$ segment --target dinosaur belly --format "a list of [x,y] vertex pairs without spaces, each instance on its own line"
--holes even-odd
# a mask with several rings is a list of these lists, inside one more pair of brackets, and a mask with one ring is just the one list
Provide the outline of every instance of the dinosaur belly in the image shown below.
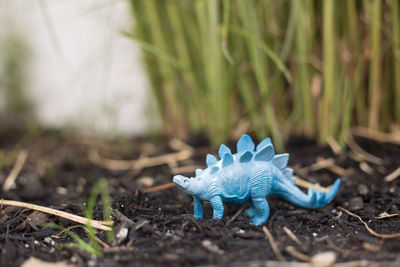
[[233,204],[237,205],[245,203],[249,201],[250,201],[250,193],[247,193],[247,194],[240,196],[236,196],[232,195],[228,196],[222,196],[223,202],[229,204]]

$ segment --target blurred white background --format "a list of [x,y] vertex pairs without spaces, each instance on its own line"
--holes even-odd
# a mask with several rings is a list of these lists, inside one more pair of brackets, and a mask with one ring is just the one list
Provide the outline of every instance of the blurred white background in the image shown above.
[[122,0],[2,0],[0,4],[0,39],[11,33],[18,32],[22,37],[30,51],[28,74],[27,93],[32,100],[38,121],[44,126],[57,127],[70,127],[101,132],[134,135],[143,134],[149,129],[148,118],[154,121],[148,113],[150,100],[147,80],[141,65],[139,48],[121,33],[131,29],[132,24],[129,14],[130,10],[127,1]]

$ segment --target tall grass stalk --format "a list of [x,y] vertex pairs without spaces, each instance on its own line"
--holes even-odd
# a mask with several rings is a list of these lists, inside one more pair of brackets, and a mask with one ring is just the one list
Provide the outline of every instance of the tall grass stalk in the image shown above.
[[[260,140],[270,134],[279,151],[283,146],[284,137],[290,134],[304,134],[323,143],[332,137],[343,144],[349,128],[355,125],[386,131],[395,121],[400,122],[400,25],[398,1],[371,0],[367,1],[301,0],[297,1],[281,0],[196,0],[192,1],[176,0],[165,1],[153,0],[130,0],[135,25],[131,36],[142,48],[153,91],[162,117],[166,134],[183,137],[202,131],[208,134],[214,145],[224,141],[238,126],[240,121],[250,121],[251,128],[247,130],[255,133]],[[391,22],[390,26],[382,23],[383,19]],[[388,105],[381,104],[387,99],[391,100]]]

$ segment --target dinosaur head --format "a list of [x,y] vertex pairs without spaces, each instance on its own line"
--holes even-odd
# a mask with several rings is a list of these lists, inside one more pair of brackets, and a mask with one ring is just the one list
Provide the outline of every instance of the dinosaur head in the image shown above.
[[195,195],[198,191],[198,186],[197,182],[198,182],[196,178],[189,178],[182,175],[175,175],[173,178],[173,182],[183,191],[191,195]]

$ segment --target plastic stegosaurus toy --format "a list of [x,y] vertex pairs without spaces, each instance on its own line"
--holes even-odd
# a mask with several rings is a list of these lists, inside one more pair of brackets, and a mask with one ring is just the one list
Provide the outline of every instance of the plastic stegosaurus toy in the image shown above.
[[196,169],[196,177],[190,178],[180,175],[174,175],[173,182],[182,190],[194,197],[194,217],[198,219],[203,218],[203,201],[209,201],[213,209],[213,219],[219,219],[223,218],[224,208],[223,203],[236,204],[250,203],[250,208],[245,211],[250,218],[253,225],[260,225],[266,222],[269,216],[269,206],[265,196],[270,194],[279,196],[294,204],[304,208],[319,208],[329,203],[335,197],[340,185],[340,179],[336,180],[328,192],[320,192],[309,188],[307,195],[296,186],[296,179],[292,177],[293,170],[287,167],[289,157],[288,153],[275,155],[274,148],[269,138],[264,139],[256,148],[250,136],[243,134],[237,144],[237,154],[232,154],[230,149],[222,143],[219,149],[219,162],[215,156],[208,154],[206,159],[207,169]]

